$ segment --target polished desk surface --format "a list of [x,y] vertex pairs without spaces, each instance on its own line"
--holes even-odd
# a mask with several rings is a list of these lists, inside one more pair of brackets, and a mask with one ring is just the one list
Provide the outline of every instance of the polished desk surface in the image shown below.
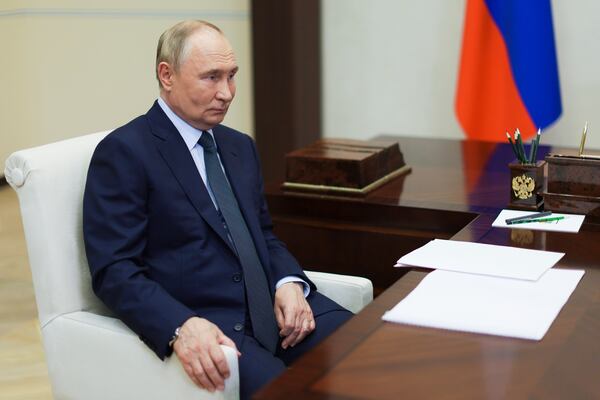
[[[451,235],[450,239],[565,252],[557,267],[585,269],[586,273],[543,339],[534,341],[449,331],[382,322],[381,316],[411,291],[426,274],[426,270],[413,270],[396,281],[362,311],[273,382],[257,394],[258,399],[547,399],[600,399],[600,225],[586,220],[579,234],[491,228],[491,223],[501,208],[505,207],[509,200],[507,163],[512,159],[508,146],[477,142],[399,138],[402,151],[413,170],[410,174],[375,191],[365,198],[345,201],[326,198],[302,199],[317,210],[324,203],[335,202],[322,210],[373,211],[374,222],[360,222],[361,214],[354,215],[359,221],[359,230],[395,236],[400,230],[412,236],[415,226],[410,216],[413,212],[430,225],[423,232],[448,234],[452,229],[440,229],[427,218],[429,212],[436,217],[455,219],[450,225],[466,220],[464,227]],[[312,221],[295,200],[272,186],[267,189],[269,204],[276,203],[274,220],[305,224],[325,230],[332,230],[332,236],[340,232],[333,222],[315,217]],[[384,219],[377,219],[375,214],[387,211],[385,207],[377,209],[378,206],[396,206]],[[409,227],[396,226],[395,216],[406,217]],[[358,208],[344,206],[347,202],[363,204]],[[341,266],[331,266],[337,272],[344,271]],[[542,152],[558,150],[545,147]],[[292,222],[295,212],[301,216]],[[384,268],[393,269],[390,262]]]

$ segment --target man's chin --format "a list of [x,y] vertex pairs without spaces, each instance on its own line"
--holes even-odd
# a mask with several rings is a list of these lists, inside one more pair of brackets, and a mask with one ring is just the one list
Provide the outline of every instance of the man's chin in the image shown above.
[[219,124],[224,120],[226,113],[222,113],[222,114],[213,115],[208,118],[206,118],[205,122],[209,125],[214,126]]

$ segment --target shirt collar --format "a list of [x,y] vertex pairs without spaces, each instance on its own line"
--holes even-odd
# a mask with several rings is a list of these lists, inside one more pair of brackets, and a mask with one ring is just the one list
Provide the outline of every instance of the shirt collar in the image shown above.
[[[162,110],[163,110],[169,119],[174,125],[186,144],[187,148],[191,151],[198,142],[202,133],[202,131],[195,128],[179,117],[168,105],[160,96],[157,101]],[[214,141],[214,135],[211,128],[206,131],[213,136]],[[216,147],[216,140],[215,145]]]

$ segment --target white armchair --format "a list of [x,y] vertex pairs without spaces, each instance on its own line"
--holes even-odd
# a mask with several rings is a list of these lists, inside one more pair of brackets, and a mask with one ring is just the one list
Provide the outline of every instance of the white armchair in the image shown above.
[[[225,391],[212,394],[199,389],[190,381],[175,356],[162,363],[121,321],[112,317],[110,312],[92,292],[82,234],[82,198],[89,161],[97,144],[109,132],[102,132],[16,152],[6,162],[5,177],[18,194],[25,233],[41,329],[52,388],[55,399],[117,400],[122,399],[237,399],[239,395],[239,380],[236,354],[231,348],[224,348],[232,374],[226,382]],[[368,279],[315,272],[307,272],[320,291],[356,313],[372,300],[372,284]]]

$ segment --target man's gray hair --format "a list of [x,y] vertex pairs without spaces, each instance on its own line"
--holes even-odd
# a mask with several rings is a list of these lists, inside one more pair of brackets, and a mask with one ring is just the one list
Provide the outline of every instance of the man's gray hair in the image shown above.
[[180,22],[163,32],[159,39],[157,49],[155,71],[157,79],[159,82],[159,87],[163,87],[158,76],[158,67],[161,62],[165,62],[172,66],[177,72],[186,56],[186,43],[188,38],[197,31],[203,29],[212,29],[222,34],[221,30],[213,24],[202,20],[188,20]]

